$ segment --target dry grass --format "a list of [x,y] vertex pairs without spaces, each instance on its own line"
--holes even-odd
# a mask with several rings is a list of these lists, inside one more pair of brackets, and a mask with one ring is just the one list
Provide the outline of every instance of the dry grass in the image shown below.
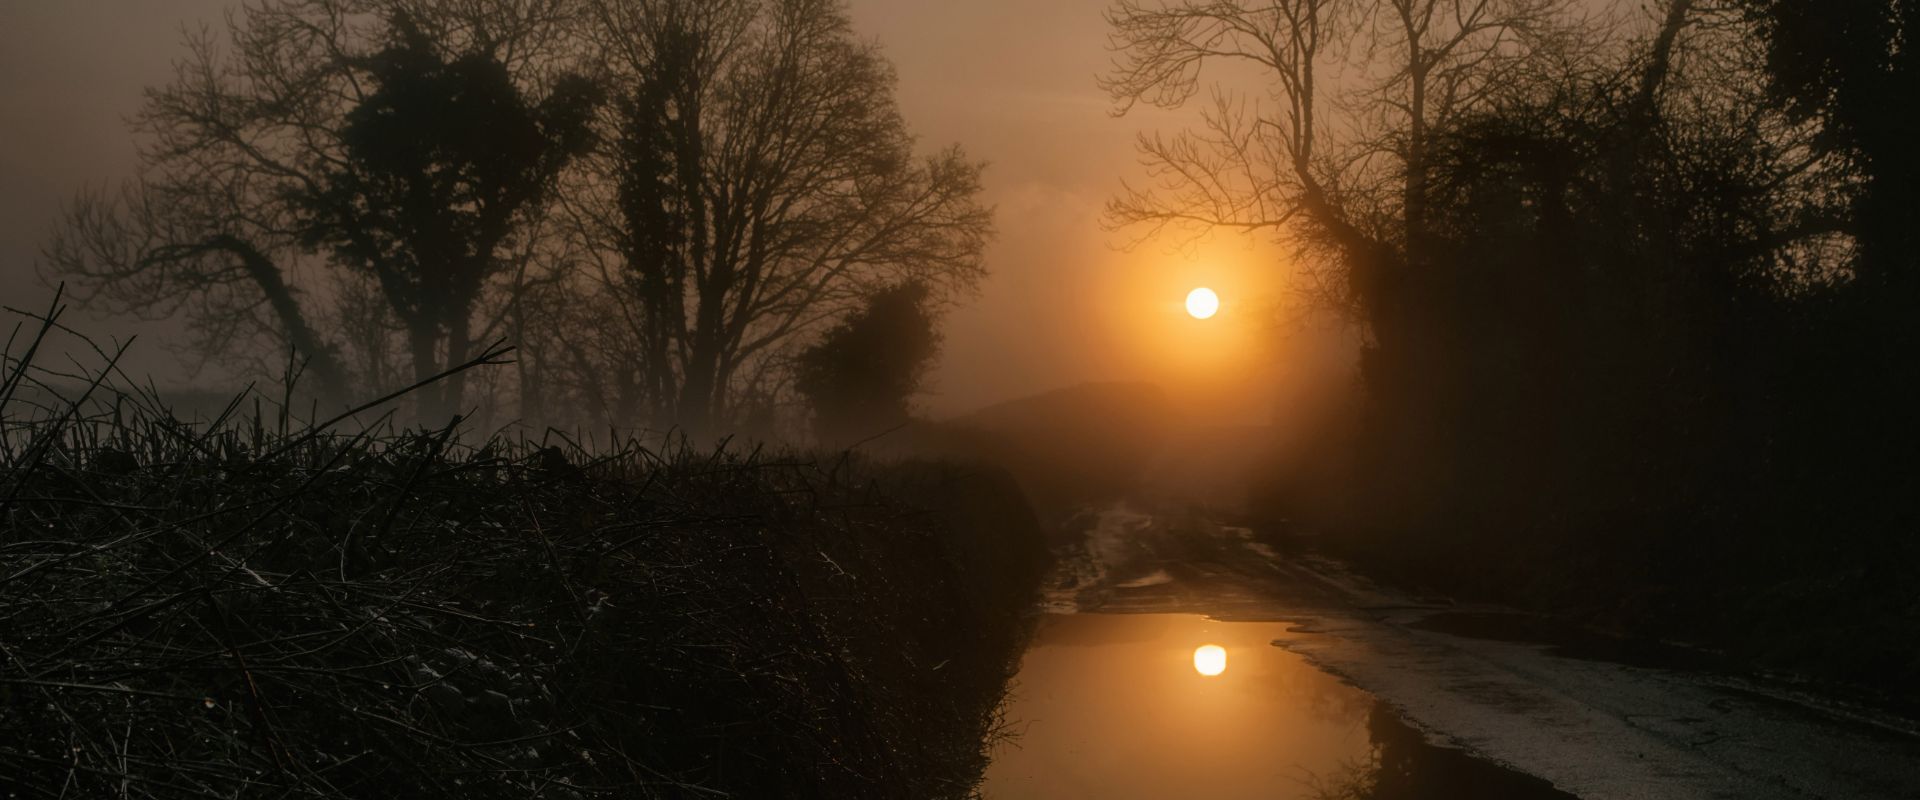
[[893,466],[679,448],[663,453],[624,439],[592,450],[527,442],[460,443],[456,430],[396,432],[381,419],[354,434],[300,421],[280,403],[244,396],[210,423],[185,424],[119,375],[108,352],[75,392],[53,392],[58,373],[32,367],[42,337],[57,327],[57,308],[30,338],[10,341],[0,401],[0,783],[15,797],[966,797],[984,765],[983,742],[1023,637],[1024,615],[1046,557],[1030,510],[1005,478],[935,465]]

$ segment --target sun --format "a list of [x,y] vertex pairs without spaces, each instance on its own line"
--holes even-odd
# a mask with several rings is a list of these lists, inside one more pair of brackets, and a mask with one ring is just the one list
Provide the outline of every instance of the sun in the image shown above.
[[1186,308],[1188,313],[1196,319],[1205,320],[1214,317],[1220,308],[1220,298],[1211,288],[1201,287],[1191,290],[1186,299]]
[[1227,656],[1225,649],[1217,645],[1210,644],[1201,646],[1194,651],[1193,659],[1195,671],[1204,676],[1217,676],[1225,672]]

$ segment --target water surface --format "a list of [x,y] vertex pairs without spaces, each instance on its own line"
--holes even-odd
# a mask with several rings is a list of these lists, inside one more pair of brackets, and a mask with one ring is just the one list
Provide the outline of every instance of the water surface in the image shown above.
[[[1284,623],[1223,622],[1189,614],[1066,614],[1043,616],[1003,712],[1012,736],[996,744],[982,790],[990,800],[1203,797],[1212,800],[1284,800],[1288,798],[1566,798],[1545,782],[1430,745],[1369,694],[1345,684],[1270,642],[1298,636]],[[1217,671],[1216,653],[1195,654],[1208,646],[1225,650],[1225,668]]]

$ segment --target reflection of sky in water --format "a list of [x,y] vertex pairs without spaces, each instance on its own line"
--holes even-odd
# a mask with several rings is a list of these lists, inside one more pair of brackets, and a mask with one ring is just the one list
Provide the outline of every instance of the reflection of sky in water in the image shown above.
[[[1200,797],[1223,800],[1313,797],[1310,777],[1342,772],[1370,756],[1367,716],[1373,700],[1269,642],[1290,636],[1282,623],[1226,623],[1188,615],[1089,615],[1045,616],[1024,659],[1005,712],[1013,738],[996,746],[983,790],[991,800]],[[1207,643],[1225,647],[1229,668],[1218,677],[1204,677],[1195,670],[1195,649]]]

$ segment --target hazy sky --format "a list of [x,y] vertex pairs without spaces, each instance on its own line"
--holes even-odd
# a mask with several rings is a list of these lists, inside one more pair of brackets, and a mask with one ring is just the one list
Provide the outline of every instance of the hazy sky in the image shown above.
[[[945,353],[924,406],[939,415],[1086,380],[1149,380],[1245,398],[1250,371],[1249,305],[1276,290],[1277,256],[1239,241],[1216,240],[1191,249],[1158,242],[1123,253],[1111,247],[1125,237],[1101,230],[1101,207],[1125,176],[1140,177],[1132,137],[1143,127],[1177,127],[1178,116],[1154,112],[1115,120],[1094,80],[1109,64],[1102,0],[852,0],[858,33],[879,40],[898,69],[900,101],[909,123],[929,148],[957,142],[989,164],[986,200],[997,207],[998,238],[988,255],[993,275],[973,302],[949,319]],[[118,179],[132,168],[132,148],[122,119],[138,105],[141,87],[167,81],[182,25],[217,20],[229,0],[0,0],[0,302],[38,304],[46,297],[31,268],[57,203],[85,183]],[[1187,289],[1202,283],[1219,289],[1227,305],[1222,316],[1207,324],[1186,320],[1179,307]],[[173,363],[154,346],[142,363],[163,371]]]

